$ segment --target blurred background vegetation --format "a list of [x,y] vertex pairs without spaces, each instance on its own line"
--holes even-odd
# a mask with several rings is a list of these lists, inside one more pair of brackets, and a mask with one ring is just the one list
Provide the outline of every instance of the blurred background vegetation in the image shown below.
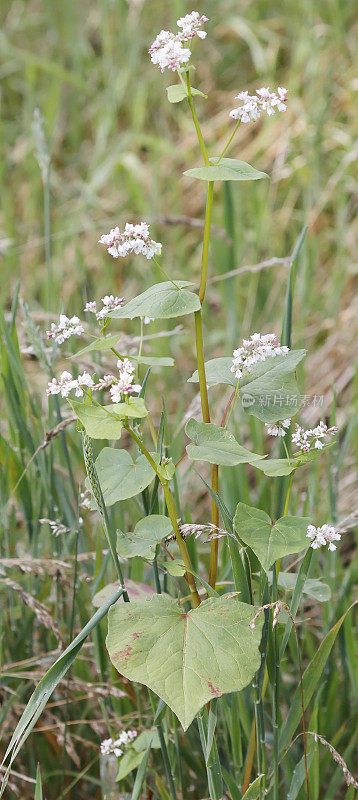
[[[69,412],[43,397],[54,356],[40,336],[60,311],[81,316],[84,302],[112,292],[130,298],[160,278],[144,260],[113,260],[96,241],[115,224],[144,219],[151,222],[153,238],[163,242],[163,266],[174,277],[199,282],[202,222],[205,199],[203,185],[181,175],[201,158],[186,104],[169,105],[164,88],[175,79],[151,65],[147,49],[160,28],[173,28],[178,17],[193,9],[181,0],[26,0],[3,0],[0,10],[1,96],[1,184],[0,236],[2,328],[1,517],[1,599],[6,604],[1,643],[3,710],[0,715],[4,745],[35,683],[49,664],[57,641],[39,610],[29,607],[30,596],[45,604],[64,641],[91,616],[91,594],[113,576],[107,560],[101,569],[101,532],[92,513],[78,526],[78,481],[84,483],[80,444],[73,425],[30,460],[47,435]],[[297,265],[292,342],[310,353],[299,376],[302,393],[324,395],[324,408],[309,406],[301,416],[309,425],[326,416],[339,425],[340,439],[331,454],[305,472],[291,510],[313,514],[317,524],[351,518],[337,557],[321,562],[317,573],[327,579],[334,602],[318,605],[312,599],[305,611],[311,626],[302,643],[306,657],[312,656],[320,636],[336,620],[352,596],[357,570],[354,554],[354,525],[357,513],[358,408],[356,366],[358,322],[357,279],[357,165],[358,20],[356,0],[241,0],[210,0],[195,7],[210,18],[207,40],[194,43],[195,85],[209,96],[195,103],[211,154],[220,153],[233,127],[228,115],[238,91],[269,85],[289,88],[287,113],[240,128],[229,154],[269,173],[272,181],[216,185],[208,294],[204,317],[206,358],[230,353],[242,337],[257,331],[280,333],[290,256],[304,225],[309,226]],[[116,716],[138,726],[151,724],[151,709],[141,710],[141,695],[113,696],[113,690],[120,685],[103,651],[104,625],[55,697],[15,766],[23,777],[12,775],[8,797],[32,797],[37,759],[41,762],[48,798],[71,795],[99,797],[98,745]],[[183,420],[199,410],[192,385],[185,382],[195,367],[192,319],[183,317],[177,325],[155,322],[146,327],[145,347],[156,355],[174,355],[178,367],[150,375],[153,417],[159,422],[164,396],[168,423],[166,441],[173,441],[170,454],[179,459],[184,447]],[[351,627],[345,626],[310,720],[352,762],[357,733],[351,714],[357,676]],[[277,502],[269,480],[246,474],[241,467],[222,471],[222,495],[231,511],[239,499],[260,500],[270,511]],[[184,492],[183,519],[206,520],[210,503],[199,480],[184,463],[179,476]],[[345,797],[341,773],[326,754],[314,768],[321,771],[321,788],[316,774],[313,799]],[[199,776],[194,788],[185,785],[186,796],[203,797],[196,732],[191,746],[181,743],[187,766]],[[265,446],[261,422],[236,418],[235,423],[257,452]],[[112,510],[113,524],[128,525],[128,515],[143,515],[131,500]],[[121,332],[128,347],[138,346],[139,327],[127,321]],[[214,390],[213,418],[219,423],[226,399]],[[42,518],[58,521],[67,531],[54,536]],[[131,578],[146,579],[142,564],[130,565]],[[64,349],[57,356],[56,371],[69,366]],[[292,682],[286,682],[287,702],[298,669],[293,655]],[[43,119],[43,141],[33,117],[37,108]],[[79,773],[93,764],[77,785]],[[243,270],[228,279],[224,273]],[[97,673],[91,667],[94,651]]]

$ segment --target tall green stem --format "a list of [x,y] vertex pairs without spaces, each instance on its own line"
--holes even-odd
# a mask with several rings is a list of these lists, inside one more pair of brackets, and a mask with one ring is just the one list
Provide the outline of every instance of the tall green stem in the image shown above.
[[[279,800],[279,711],[280,670],[280,657],[277,624],[273,632],[274,646],[274,675],[273,698],[272,718],[273,730],[273,751],[274,773],[273,796],[273,800]],[[272,571],[272,602],[278,601],[278,594],[276,568],[274,567]]]
[[[277,625],[276,625],[273,633],[274,667],[273,707],[273,753],[274,771],[273,794],[273,800],[279,800],[279,739],[278,735],[279,729],[279,702],[280,680],[280,649]],[[278,559],[272,570],[272,602],[278,601],[278,588],[277,583],[280,569],[281,559]],[[284,516],[287,516],[288,512],[294,474],[295,473],[291,473],[286,496],[284,510]]]
[[186,544],[181,534],[177,519],[177,509],[172,495],[169,488],[168,484],[164,483],[162,485],[169,516],[172,524],[183,562],[188,571],[186,574],[186,578],[189,585],[193,607],[195,608],[200,605],[200,598],[196,586],[194,578],[191,572],[192,569],[189,555]]
[[188,101],[196,131],[199,143],[202,153],[206,167],[210,165],[210,163],[205,144],[195,109],[192,96],[189,71],[187,71],[186,76],[187,81]]
[[172,524],[183,562],[188,571],[186,577],[190,590],[192,602],[194,608],[200,606],[200,598],[196,586],[194,578],[191,572],[192,568],[190,559],[186,544],[181,534],[177,519],[178,515],[174,500],[167,482],[163,480],[155,462],[145,446],[141,440],[129,426],[125,425],[126,430],[136,443],[140,450],[146,457],[157,475],[162,486],[169,516]]
[[[194,314],[195,324],[195,334],[197,362],[203,422],[210,423],[210,413],[206,380],[202,328],[202,313],[200,309]],[[202,306],[205,297],[208,269],[211,224],[213,201],[214,181],[209,181],[206,207],[200,282],[199,293],[199,298]],[[209,166],[210,162],[193,102],[191,90],[189,72],[187,72],[187,81],[188,101],[205,165]],[[209,584],[214,588],[216,583],[218,556],[218,540],[214,539],[211,544],[211,549],[209,573]],[[212,465],[211,487],[214,493],[218,493],[218,465]],[[212,499],[212,524],[218,527],[219,519],[219,513],[216,503]]]

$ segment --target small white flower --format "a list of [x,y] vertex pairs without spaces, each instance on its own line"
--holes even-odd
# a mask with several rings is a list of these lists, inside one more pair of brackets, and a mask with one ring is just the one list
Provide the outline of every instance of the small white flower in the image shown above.
[[86,312],[97,313],[96,301],[89,301],[91,302],[87,302],[84,308],[85,313]]
[[289,347],[280,345],[275,334],[267,334],[263,335],[256,333],[249,339],[244,339],[241,347],[233,351],[233,363],[231,370],[235,375],[237,379],[249,375],[255,364],[264,361],[269,357],[274,357],[278,355],[286,355],[289,351]]
[[329,524],[325,524],[317,528],[313,525],[309,525],[307,529],[307,538],[309,538],[311,542],[310,546],[314,549],[318,549],[322,546],[328,545],[328,549],[332,551],[336,550],[336,546],[333,542],[341,540],[341,536],[335,529],[333,525]]
[[102,741],[100,747],[102,755],[109,755],[113,754],[117,757],[120,757],[124,752],[122,748],[127,746],[131,741],[137,737],[137,731],[133,730],[127,731],[122,731],[116,739],[109,738]]
[[56,342],[60,344],[73,335],[80,335],[84,332],[84,328],[81,322],[77,316],[70,318],[63,314],[60,314],[58,324],[52,323],[50,330],[46,331],[46,335],[48,339],[53,338]]
[[180,69],[189,62],[191,55],[190,47],[185,47],[184,44],[197,36],[201,39],[206,38],[206,32],[201,29],[202,25],[206,23],[209,19],[204,15],[200,16],[199,12],[194,11],[177,20],[177,25],[180,30],[175,34],[166,30],[161,30],[153,42],[148,52],[150,54],[152,63],[158,66],[162,73],[167,68],[173,71]]
[[294,433],[292,435],[292,443],[296,445],[302,452],[308,452],[313,448],[318,449],[322,449],[324,445],[324,440],[327,436],[336,434],[339,429],[335,426],[329,427],[322,421],[320,421],[319,425],[312,429],[304,430],[300,425],[296,424]]
[[132,394],[138,394],[141,390],[141,385],[133,383],[133,377],[135,368],[129,359],[125,358],[123,361],[118,359],[117,364],[119,373],[118,377],[111,375],[106,375],[101,378],[96,386],[92,387],[96,390],[99,390],[109,388],[110,395],[113,403],[118,403],[122,402],[124,396]]
[[[147,223],[143,222],[134,225],[127,222],[122,233],[118,226],[110,231],[109,234],[104,234],[100,237],[99,242],[107,247],[107,251],[115,258],[124,257],[132,253],[145,256],[147,259],[151,259],[155,255],[161,255],[162,244],[151,239],[149,232],[149,227]],[[110,297],[119,302],[123,299]]]
[[184,42],[193,38],[197,35],[199,38],[204,39],[207,34],[205,31],[199,30],[204,23],[208,22],[208,18],[204,15],[200,16],[199,12],[193,10],[192,12],[177,20],[177,26],[182,29],[181,37]]
[[74,379],[71,373],[64,371],[61,375],[59,381],[54,378],[48,383],[48,387],[46,391],[47,396],[51,395],[60,394],[63,398],[67,398],[71,391],[74,390],[77,397],[83,396],[84,392],[82,386],[93,387],[94,383],[89,373],[85,372],[76,379]]
[[150,54],[152,63],[158,66],[163,74],[165,67],[173,71],[180,69],[183,65],[188,63],[191,55],[190,49],[184,46],[179,34],[175,35],[169,31],[162,30],[153,42],[148,52]]
[[277,87],[277,93],[270,91],[269,87],[263,87],[255,91],[256,95],[251,95],[246,91],[238,94],[235,98],[243,104],[235,108],[230,111],[230,117],[237,119],[244,123],[257,120],[261,115],[262,112],[266,112],[268,116],[274,115],[276,109],[280,112],[286,111],[287,94],[288,90],[283,87]]
[[151,322],[155,319],[148,316],[144,316],[143,321],[144,325],[147,325]]
[[118,746],[117,741],[116,741],[111,738],[107,739],[102,741],[100,747],[102,755],[116,755],[114,756],[119,757],[123,754],[123,750]]
[[289,427],[291,422],[291,418],[289,418],[278,422],[274,424],[265,423],[265,426],[269,435],[274,436],[282,437],[286,435],[287,430]]

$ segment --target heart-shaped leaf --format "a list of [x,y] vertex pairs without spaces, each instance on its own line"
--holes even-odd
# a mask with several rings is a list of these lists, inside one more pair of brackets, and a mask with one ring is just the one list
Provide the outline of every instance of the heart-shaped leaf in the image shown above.
[[201,308],[199,297],[195,294],[183,287],[191,286],[193,283],[186,281],[175,281],[179,289],[169,281],[154,285],[139,295],[128,302],[123,307],[112,312],[110,316],[117,319],[143,317],[148,316],[154,319],[163,319],[172,318],[193,313]]
[[300,453],[289,459],[269,459],[254,465],[266,475],[270,477],[282,476],[290,474],[300,467],[312,461],[320,454],[326,451],[331,445],[327,445],[321,449],[313,449],[307,453]]
[[240,502],[237,506],[234,521],[234,527],[240,539],[251,548],[258,558],[263,568],[267,572],[276,560],[290,554],[297,553],[307,548],[309,544],[307,537],[307,527],[311,522],[311,518],[301,517],[283,517],[273,524],[270,518],[264,511],[249,506]]
[[[319,579],[313,579],[309,578],[305,580],[302,590],[302,593],[315,599],[321,602],[325,602],[331,599],[331,590],[328,584],[324,583]],[[298,575],[296,573],[280,572],[277,581],[278,585],[288,591],[292,591],[295,589]]]
[[172,525],[168,517],[161,515],[149,515],[138,522],[135,527],[132,533],[124,533],[118,529],[117,534],[117,551],[120,556],[124,558],[131,558],[135,556],[139,556],[151,561],[154,559],[157,545],[160,541],[168,536],[172,531]]
[[217,166],[216,163],[219,157],[211,157],[209,162],[213,165],[190,169],[184,172],[184,175],[206,181],[213,181],[217,180],[230,181],[241,181],[256,180],[270,177],[265,173],[257,170],[246,162],[224,157]]
[[[166,89],[169,102],[174,104],[180,102],[188,97],[188,93],[185,87],[181,84],[175,84],[170,86]],[[207,98],[207,95],[203,93],[199,90],[191,86],[191,94],[194,96],[199,96]]]
[[252,463],[265,458],[263,456],[253,453],[241,446],[236,440],[232,433],[212,423],[205,423],[191,419],[187,424],[185,429],[188,436],[193,442],[186,447],[189,458],[192,460],[200,460],[215,464],[226,466],[234,466],[241,463]]
[[[270,423],[290,417],[297,413],[302,404],[297,388],[294,372],[298,364],[303,358],[306,350],[291,350],[288,354],[269,358],[256,364],[248,376],[240,379],[238,396],[245,411],[257,417],[263,421]],[[206,380],[208,386],[223,384],[237,386],[237,380],[231,371],[232,359],[225,357],[208,361],[205,365]],[[199,382],[198,372],[195,371],[188,382]]]
[[[134,496],[144,490],[151,482],[156,474],[144,455],[140,456],[134,461],[129,453],[123,449],[116,449],[104,447],[96,460],[96,468],[106,506],[110,506],[118,501],[127,499]],[[96,508],[96,504],[92,507]]]
[[225,693],[239,691],[247,685],[260,665],[260,655],[258,649],[261,636],[261,627],[259,623],[253,630],[248,626],[255,613],[255,607],[225,597],[207,599],[197,608],[186,613],[176,601],[156,594],[150,601],[115,606],[109,614],[109,628],[106,643],[111,660],[117,670],[130,680],[144,684],[156,692],[178,717],[185,729],[189,726],[195,715],[206,702]]
[[85,428],[87,433],[91,438],[98,439],[119,439],[121,435],[122,422],[125,417],[130,418],[144,418],[148,413],[143,398],[129,398],[129,403],[123,403],[111,404],[103,407],[86,405],[78,401],[68,400],[74,412]]

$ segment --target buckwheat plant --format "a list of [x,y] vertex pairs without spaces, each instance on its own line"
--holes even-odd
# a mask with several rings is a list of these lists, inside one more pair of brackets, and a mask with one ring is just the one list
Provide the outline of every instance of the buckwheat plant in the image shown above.
[[[170,277],[165,270],[165,244],[155,241],[146,221],[118,221],[118,226],[98,236],[113,261],[130,257],[140,259],[144,270],[150,260],[163,279],[137,296],[125,299],[111,294],[88,301],[80,317],[61,314],[46,334],[58,353],[73,336],[87,340],[78,355],[87,367],[81,374],[75,364],[48,383],[47,395],[63,397],[77,418],[91,499],[85,505],[99,512],[118,580],[96,604],[100,607],[88,625],[54,665],[51,683],[40,684],[16,730],[5,757],[9,767],[56,684],[72,661],[85,636],[108,613],[107,651],[119,676],[147,687],[153,719],[142,745],[134,732],[115,734],[100,745],[101,756],[118,758],[119,775],[125,748],[130,748],[132,769],[138,767],[134,796],[139,797],[152,747],[161,748],[164,774],[160,797],[179,798],[178,726],[197,726],[207,775],[207,794],[212,798],[282,798],[287,796],[285,759],[295,736],[300,738],[293,751],[299,783],[309,795],[308,764],[305,730],[300,735],[300,721],[316,687],[335,635],[326,636],[325,655],[313,659],[301,682],[299,653],[295,685],[291,685],[291,705],[285,714],[280,709],[281,674],[289,641],[293,653],[296,646],[294,622],[311,565],[318,562],[324,549],[334,551],[340,538],[330,521],[289,515],[295,472],[330,448],[338,429],[323,422],[309,431],[293,420],[301,406],[295,372],[306,351],[291,348],[290,331],[285,323],[281,338],[277,332],[253,332],[231,353],[204,361],[202,312],[206,300],[214,185],[223,181],[243,181],[249,194],[251,181],[267,180],[268,176],[249,164],[225,155],[241,125],[270,125],[269,116],[286,112],[288,89],[260,87],[251,95],[238,84],[237,107],[227,110],[228,142],[221,153],[208,154],[193,100],[207,97],[192,85],[192,49],[205,47],[209,19],[195,11],[178,20],[176,32],[161,30],[148,50],[154,66],[176,78],[167,89],[169,103],[186,103],[196,131],[203,164],[185,171],[188,180],[201,182],[207,193],[199,290],[176,273]],[[202,519],[194,505],[186,519],[181,518],[180,467],[168,457],[164,444],[165,414],[157,428],[152,417],[151,368],[174,368],[173,359],[142,354],[143,323],[186,316],[193,325],[197,368],[193,375],[176,377],[200,388],[201,418],[190,418],[186,425],[187,446],[183,457],[197,466],[204,461],[211,467],[210,484],[205,484],[211,506],[211,521]],[[261,475],[263,482],[277,481],[283,507],[275,520],[260,508],[239,501],[233,518],[220,494],[220,467],[245,466],[249,476]],[[238,405],[244,415],[253,415],[261,426],[265,451],[257,454],[237,439],[229,428]],[[152,571],[153,584],[140,599],[125,581],[123,564],[139,556]],[[141,520],[124,531],[113,531],[107,508],[131,497],[141,510]],[[124,321],[139,319],[142,335],[138,353],[130,355],[118,345]],[[224,417],[213,416],[210,404],[210,389],[219,386]],[[194,541],[201,536],[201,547],[210,551],[207,575],[198,564]],[[94,460],[92,440],[112,442]],[[294,592],[288,609],[279,598],[288,585]],[[105,353],[114,360],[110,371],[102,371],[100,355]],[[219,540],[228,553],[218,576]],[[97,363],[89,366],[93,353]]]

